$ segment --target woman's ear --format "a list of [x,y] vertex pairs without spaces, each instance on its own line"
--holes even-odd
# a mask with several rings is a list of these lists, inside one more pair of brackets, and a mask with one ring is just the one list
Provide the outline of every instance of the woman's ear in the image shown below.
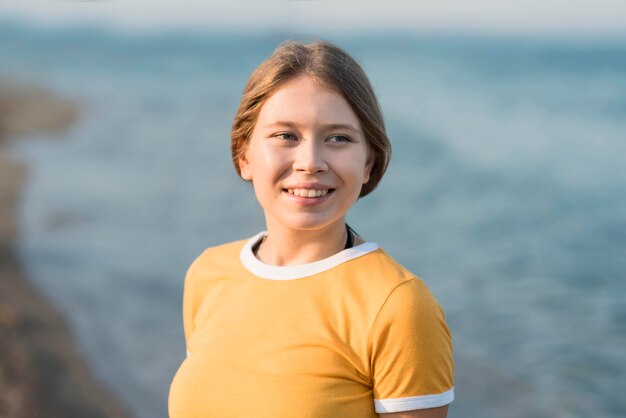
[[252,180],[252,174],[250,164],[246,157],[246,155],[245,154],[240,157],[238,161],[240,172],[242,179],[247,180]]
[[375,158],[374,157],[374,153],[370,151],[368,153],[368,158],[365,165],[364,169],[363,184],[365,184],[369,181],[372,168],[373,168]]

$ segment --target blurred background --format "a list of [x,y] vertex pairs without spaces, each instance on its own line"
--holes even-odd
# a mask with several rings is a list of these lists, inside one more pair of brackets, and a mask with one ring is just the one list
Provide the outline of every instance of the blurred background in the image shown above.
[[[229,131],[243,87],[252,70],[284,40],[324,38],[344,48],[362,64],[377,91],[393,146],[392,164],[377,191],[356,204],[349,216],[350,225],[425,280],[445,310],[455,340],[456,396],[448,417],[600,417],[626,417],[626,163],[626,4],[622,1],[568,1],[382,2],[378,4],[321,1],[215,4],[195,2],[95,1],[31,1],[0,3],[0,181],[2,246],[0,340],[7,344],[24,339],[27,347],[48,342],[30,336],[58,312],[67,326],[68,346],[60,345],[57,354],[22,356],[23,349],[0,348],[0,417],[31,417],[38,403],[62,404],[60,416],[166,418],[169,385],[185,354],[181,307],[184,275],[190,262],[206,247],[251,236],[265,227],[251,188],[237,177],[230,161]],[[120,409],[83,412],[76,406],[85,402],[112,404],[109,396],[84,394],[88,379],[114,398]],[[27,389],[29,382],[44,378],[47,395]],[[14,289],[22,281],[43,298],[33,303],[28,291]]]

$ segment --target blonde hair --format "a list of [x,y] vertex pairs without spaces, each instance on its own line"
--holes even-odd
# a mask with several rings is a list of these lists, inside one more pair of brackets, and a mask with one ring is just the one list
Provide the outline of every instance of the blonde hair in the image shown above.
[[377,186],[386,170],[390,159],[391,145],[386,134],[382,113],[373,89],[365,73],[358,63],[342,49],[328,42],[319,40],[307,44],[297,41],[289,41],[280,45],[271,56],[259,65],[252,74],[243,92],[240,104],[234,119],[231,132],[231,143],[232,159],[238,174],[241,175],[239,163],[247,148],[260,111],[265,101],[286,81],[301,75],[305,75],[314,79],[321,84],[341,94],[350,106],[360,122],[363,133],[373,159],[373,164],[368,182],[363,185],[359,197],[367,195]]

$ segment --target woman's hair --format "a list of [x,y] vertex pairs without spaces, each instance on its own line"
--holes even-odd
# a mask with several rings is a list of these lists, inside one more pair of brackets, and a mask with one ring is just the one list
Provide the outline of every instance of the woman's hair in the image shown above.
[[244,90],[239,108],[234,118],[231,133],[232,157],[237,173],[241,175],[239,163],[245,152],[251,138],[260,110],[267,99],[279,89],[284,82],[301,75],[311,77],[322,85],[341,94],[350,106],[360,122],[366,142],[373,158],[373,164],[368,183],[363,184],[359,197],[367,195],[378,185],[389,163],[391,151],[391,146],[385,131],[382,113],[370,82],[360,65],[342,49],[326,41],[317,41],[306,44],[296,41],[289,41],[280,45],[271,56],[259,65],[252,74]]

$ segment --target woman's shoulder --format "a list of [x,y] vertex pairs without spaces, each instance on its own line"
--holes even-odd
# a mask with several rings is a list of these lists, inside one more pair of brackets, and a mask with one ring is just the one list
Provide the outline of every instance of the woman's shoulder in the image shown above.
[[197,257],[200,258],[205,258],[222,257],[232,255],[238,255],[244,245],[248,242],[250,238],[246,238],[216,245],[208,247]]
[[209,269],[214,271],[218,265],[226,265],[235,263],[239,259],[239,255],[242,248],[249,240],[249,238],[246,239],[238,240],[212,246],[205,249],[194,259],[189,268],[187,276],[191,276],[205,270]]
[[398,286],[404,283],[411,282],[418,288],[424,288],[425,284],[421,277],[411,271],[395,259],[382,248],[377,246],[375,250],[368,253],[363,256],[345,264],[346,272],[355,277],[360,283],[364,282],[359,278],[367,277],[366,285],[371,288],[375,287],[379,291],[386,293],[391,291]]
[[359,268],[364,269],[372,273],[378,273],[393,280],[401,282],[411,278],[418,278],[417,276],[395,259],[380,246],[376,245],[376,249],[365,255],[365,257],[361,257]]

